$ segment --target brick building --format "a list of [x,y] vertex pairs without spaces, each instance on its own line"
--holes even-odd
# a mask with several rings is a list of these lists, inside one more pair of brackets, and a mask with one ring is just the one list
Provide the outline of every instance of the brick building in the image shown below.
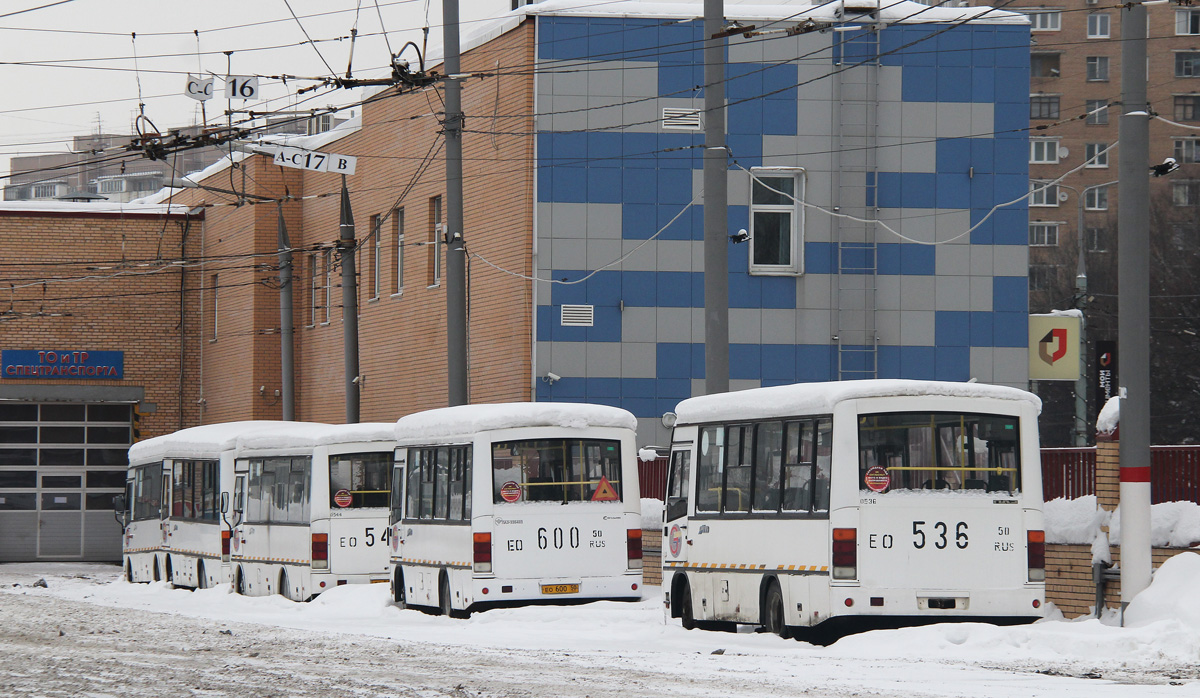
[[[777,33],[729,39],[730,233],[749,229],[751,241],[730,247],[731,387],[870,377],[969,379],[1024,387],[1027,382],[1027,213],[1023,205],[988,212],[1026,191],[1028,23],[1010,12],[868,4],[858,7],[728,5],[729,18],[782,29]],[[510,400],[583,400],[626,407],[638,417],[642,443],[666,443],[659,416],[703,386],[701,163],[703,136],[699,6],[620,2],[597,6],[563,1],[524,6],[495,21],[475,24],[464,40],[463,72],[482,76],[464,82],[465,227],[469,284],[470,399],[475,402]],[[340,421],[344,414],[337,176],[279,168],[259,154],[196,175],[205,189],[176,190],[172,202],[210,206],[204,222],[205,284],[214,288],[203,316],[203,421],[279,416],[279,294],[273,288],[277,197],[290,196],[283,209],[295,258],[296,415],[299,419]],[[440,97],[432,89],[400,96],[385,90],[368,101],[354,126],[292,144],[360,158],[348,182],[357,227],[363,420],[384,420],[445,403],[445,289],[441,282],[444,173],[439,144]],[[806,21],[859,25],[859,31],[788,34],[782,30]],[[751,190],[751,173],[803,201]],[[225,266],[219,259],[249,254],[263,266]]]
[[145,438],[197,423],[199,308],[194,304],[200,279],[187,262],[199,252],[200,213],[191,214],[183,207],[48,203],[7,203],[0,205],[0,243],[7,252],[0,276],[6,292],[0,315],[0,532],[0,561],[49,560],[120,560],[120,528],[113,517],[112,497],[124,491],[127,450],[136,427]]

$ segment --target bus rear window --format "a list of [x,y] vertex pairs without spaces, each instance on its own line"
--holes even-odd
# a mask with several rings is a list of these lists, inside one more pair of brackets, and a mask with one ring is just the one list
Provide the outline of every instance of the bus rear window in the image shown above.
[[544,501],[549,502],[620,501],[622,494],[620,442],[615,440],[577,439],[542,439],[494,443],[492,447],[493,491],[495,503]]
[[902,490],[942,490],[1016,493],[1020,488],[1019,435],[1018,418],[1010,416],[942,412],[861,414],[858,427],[860,488],[882,492]]
[[376,507],[381,508],[389,506],[389,483],[394,456],[392,451],[329,455],[330,479],[330,510]]

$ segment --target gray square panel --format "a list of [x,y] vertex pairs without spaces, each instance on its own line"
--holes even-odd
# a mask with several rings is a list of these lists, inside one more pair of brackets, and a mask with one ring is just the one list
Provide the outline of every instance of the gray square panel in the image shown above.
[[[624,71],[616,69],[622,64],[618,61],[606,61],[593,64],[593,69],[586,73],[587,88],[590,95],[619,96],[623,95],[623,84],[622,75]],[[576,77],[584,77],[582,74]]]
[[1028,256],[1028,247],[1024,245],[995,245],[994,249],[993,264],[994,262],[993,273],[997,276],[1028,276],[1029,261]]
[[939,102],[937,106],[937,136],[944,138],[957,138],[972,136],[972,105],[968,103],[953,103]]
[[551,257],[552,268],[562,270],[582,270],[587,268],[586,251],[586,241],[582,239],[557,239],[553,248]]
[[746,39],[740,36],[729,37],[728,44],[728,63],[762,63],[764,59],[764,44],[769,43],[764,41],[760,38]]
[[931,311],[906,311],[901,311],[900,340],[901,345],[908,346],[935,346],[935,313]]
[[901,305],[900,298],[900,276],[896,275],[880,275],[876,277],[876,308],[882,310],[899,310]]
[[875,325],[880,345],[899,345],[900,341],[901,313],[897,311],[877,311],[875,314]]
[[832,132],[831,122],[832,118],[832,112],[829,102],[809,99],[802,99],[797,102],[797,123],[798,133],[802,135],[819,135],[830,136]]
[[756,379],[731,379],[729,382],[730,392],[734,392],[753,389],[761,387],[761,381]]
[[731,343],[748,344],[761,344],[762,320],[761,311],[757,309],[743,308],[730,308],[729,313],[729,337]]
[[693,339],[693,308],[672,308],[660,307],[656,309],[657,333],[657,341],[664,343],[691,343]]
[[632,99],[646,97],[653,97],[658,95],[658,87],[657,62],[625,61],[623,73],[623,96],[627,99]]
[[932,138],[938,136],[937,119],[937,109],[948,105],[941,103],[901,102],[903,136],[909,139],[924,138]]
[[936,164],[936,142],[929,141],[908,143],[901,146],[902,172],[927,173],[933,173],[937,171]]
[[622,244],[621,240],[601,239],[588,239],[587,244],[587,269],[592,270],[611,265],[619,259],[622,253]]
[[656,343],[641,343],[621,342],[621,377],[628,378],[656,378]]
[[949,276],[967,276],[970,272],[970,246],[963,244],[940,244],[935,249],[935,262],[937,274],[942,277]]
[[550,237],[557,238],[575,238],[582,239],[587,237],[586,222],[586,204],[578,203],[553,203],[551,210],[551,222]]
[[552,342],[552,356],[550,370],[560,375],[567,376],[586,376],[586,343],[580,342]]
[[622,233],[622,211],[621,204],[613,204],[593,203],[587,205],[587,237],[591,239],[621,239]]
[[993,277],[989,276],[972,276],[970,279],[970,310],[975,311],[991,311],[993,308]]
[[829,344],[834,330],[831,326],[831,311],[827,309],[804,309],[797,312],[796,335],[795,343],[800,345],[813,344]]
[[[609,129],[618,130],[624,123],[624,106],[619,104],[623,100],[619,97],[592,97],[588,99],[587,128],[595,130],[602,129]],[[615,152],[609,155],[617,155]]]
[[622,240],[623,254],[627,255],[622,262],[621,269],[625,271],[657,271],[657,247],[654,241],[649,242],[639,247],[643,241]]
[[535,347],[535,365],[534,369],[536,375],[542,376],[551,370],[552,358],[552,342],[536,342]]
[[993,382],[998,384],[1027,389],[1029,378],[1029,364],[1028,349],[1023,347],[995,347],[993,351]]
[[994,246],[990,245],[971,245],[971,274],[974,276],[990,276],[993,274],[994,264],[993,260],[994,254]]
[[834,277],[827,274],[805,274],[798,279],[797,300],[797,308],[826,309],[830,308],[832,301],[832,285]]
[[914,276],[906,275],[901,277],[901,310],[933,310],[935,301],[935,277],[929,276]]
[[938,242],[953,240],[952,244],[965,246],[970,244],[970,236],[966,233],[971,225],[970,211],[965,209],[936,209],[937,214],[934,219]]
[[586,373],[587,377],[619,378],[621,374],[621,361],[622,357],[621,344],[616,342],[587,342],[586,347]]
[[704,308],[692,308],[687,310],[689,310],[691,315],[692,339],[692,343],[705,343],[705,331]]
[[656,310],[652,307],[638,307],[626,306],[621,314],[622,338],[624,342],[655,342],[660,341],[657,334]]
[[970,277],[960,276],[937,276],[936,282],[935,308],[939,310],[954,311],[970,311]]
[[971,103],[971,127],[973,133],[982,136],[995,132],[994,120],[995,104],[990,103]]
[[[694,246],[702,246],[702,243],[690,241],[662,240],[656,242],[657,248],[658,271],[683,271],[688,272],[693,271],[692,263]],[[702,271],[702,269],[695,269],[695,271]]]
[[897,102],[902,101],[902,74],[903,68],[899,66],[880,66],[876,68],[879,78],[877,98],[880,102]]
[[994,350],[990,347],[971,347],[970,352],[970,373],[971,377],[976,378],[978,382],[987,383],[993,383],[994,357]]
[[797,311],[790,309],[762,309],[762,344],[797,344]]

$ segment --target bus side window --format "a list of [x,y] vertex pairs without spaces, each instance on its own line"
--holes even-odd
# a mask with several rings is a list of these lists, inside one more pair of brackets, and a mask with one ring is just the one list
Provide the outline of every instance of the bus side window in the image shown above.
[[718,512],[721,498],[723,455],[725,431],[723,427],[705,427],[700,434],[700,451],[697,470],[696,512]]
[[680,450],[672,453],[669,471],[669,480],[665,516],[665,522],[685,517],[687,515],[690,462],[691,451]]
[[829,511],[829,493],[832,457],[832,423],[830,419],[819,419],[816,425],[816,441],[814,495],[813,510],[818,511]]
[[775,512],[779,510],[780,503],[783,427],[782,422],[767,422],[756,425],[757,435],[754,462],[754,479],[753,510]]

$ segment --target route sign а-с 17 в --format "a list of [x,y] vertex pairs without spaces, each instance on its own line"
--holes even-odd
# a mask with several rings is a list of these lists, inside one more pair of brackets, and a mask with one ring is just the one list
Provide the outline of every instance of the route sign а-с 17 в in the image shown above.
[[350,175],[355,173],[357,158],[353,156],[324,153],[292,147],[280,146],[274,157],[273,163],[281,166],[314,171]]

